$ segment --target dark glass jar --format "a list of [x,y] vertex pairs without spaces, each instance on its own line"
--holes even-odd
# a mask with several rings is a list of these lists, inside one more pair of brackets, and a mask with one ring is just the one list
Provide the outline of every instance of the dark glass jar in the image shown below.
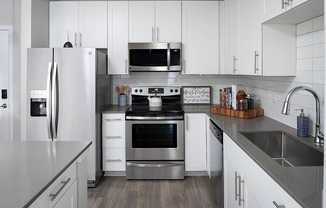
[[255,95],[251,94],[247,94],[246,98],[248,102],[248,109],[254,109],[255,107]]
[[243,110],[248,110],[248,100],[246,99],[239,99],[238,102],[238,110],[245,111]]

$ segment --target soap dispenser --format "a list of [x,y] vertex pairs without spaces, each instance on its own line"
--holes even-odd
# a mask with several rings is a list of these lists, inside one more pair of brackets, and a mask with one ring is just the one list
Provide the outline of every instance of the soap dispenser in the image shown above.
[[295,110],[299,110],[301,111],[300,116],[297,116],[297,136],[302,137],[309,137],[309,118],[306,116],[304,116],[304,110],[302,109],[297,109]]

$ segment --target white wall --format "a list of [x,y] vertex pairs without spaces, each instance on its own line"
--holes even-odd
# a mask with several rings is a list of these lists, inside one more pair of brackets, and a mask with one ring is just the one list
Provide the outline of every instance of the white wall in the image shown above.
[[297,66],[296,77],[272,77],[250,76],[224,76],[220,75],[210,76],[204,76],[181,75],[177,73],[134,73],[130,75],[120,75],[113,76],[113,103],[117,105],[117,95],[115,92],[115,86],[124,84],[129,86],[146,85],[158,86],[159,85],[204,86],[212,86],[213,103],[219,104],[219,97],[218,93],[219,89],[235,84],[240,85],[248,93],[256,95],[257,103],[259,103],[264,110],[266,116],[270,117],[296,129],[296,117],[300,113],[293,110],[299,108],[303,108],[306,114],[310,119],[310,134],[314,135],[315,109],[315,101],[312,95],[306,92],[299,92],[292,97],[291,102],[291,107],[290,116],[282,115],[281,111],[284,100],[288,91],[297,86],[303,85],[313,87],[317,92],[321,100],[321,127],[324,132],[324,86],[324,16],[319,17],[297,25]]

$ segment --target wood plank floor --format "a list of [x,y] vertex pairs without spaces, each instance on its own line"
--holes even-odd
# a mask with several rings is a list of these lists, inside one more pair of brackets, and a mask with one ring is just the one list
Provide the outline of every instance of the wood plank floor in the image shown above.
[[167,207],[172,208],[217,208],[216,203],[210,183],[209,178],[206,176],[185,177],[185,180],[126,180],[125,177],[118,177],[104,177],[100,182],[96,188],[88,188],[88,208],[163,208]]

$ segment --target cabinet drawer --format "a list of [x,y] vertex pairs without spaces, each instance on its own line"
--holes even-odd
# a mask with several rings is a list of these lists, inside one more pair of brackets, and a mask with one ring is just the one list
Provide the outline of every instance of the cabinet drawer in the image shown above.
[[125,146],[125,137],[123,136],[103,136],[102,141],[103,148],[124,148]]
[[103,170],[106,171],[125,171],[125,148],[104,148],[103,151]]
[[103,147],[110,147],[108,148],[117,147],[125,147],[125,114],[103,114],[102,135],[102,141]]
[[59,200],[74,182],[76,179],[76,164],[75,162],[66,170],[48,187],[33,203],[30,207],[32,208],[47,207],[53,207]]

